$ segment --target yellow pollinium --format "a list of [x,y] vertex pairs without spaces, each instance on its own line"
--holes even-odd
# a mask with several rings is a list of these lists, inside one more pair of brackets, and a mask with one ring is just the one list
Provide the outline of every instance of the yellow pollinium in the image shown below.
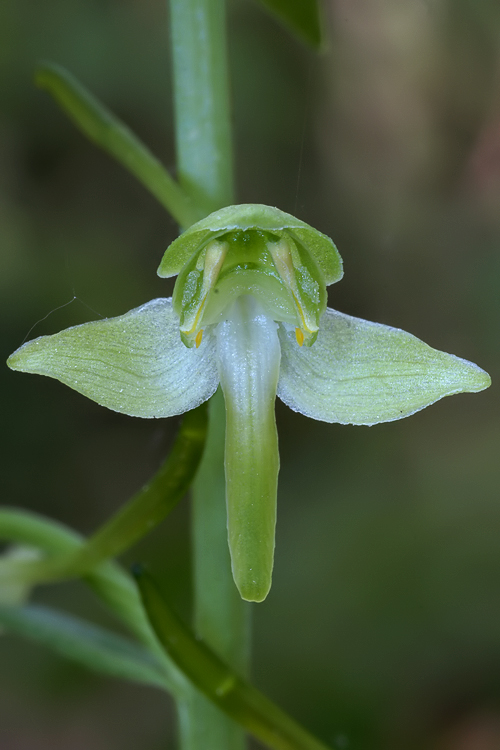
[[297,275],[297,270],[293,260],[290,243],[294,241],[282,238],[278,243],[269,243],[268,248],[278,272],[291,293],[294,303],[297,315],[300,321],[300,326],[296,328],[296,335],[297,343],[301,346],[305,343],[310,346],[315,341],[319,328],[314,313],[307,309],[303,294],[298,282]]
[[302,347],[304,343],[304,335],[303,331],[299,328],[295,328],[295,333],[297,342],[300,347]]
[[180,328],[181,337],[185,344],[191,347],[195,344],[197,349],[200,345],[202,340],[203,331],[199,328],[203,315],[208,296],[216,283],[228,250],[228,243],[223,241],[214,240],[208,244],[204,252],[203,273],[201,288],[190,304],[191,308],[190,312],[185,318]]

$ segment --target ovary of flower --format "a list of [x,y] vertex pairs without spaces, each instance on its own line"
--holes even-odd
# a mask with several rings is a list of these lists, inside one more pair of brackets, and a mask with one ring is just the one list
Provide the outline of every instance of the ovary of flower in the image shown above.
[[273,563],[279,457],[274,411],[275,395],[295,410],[320,421],[367,425],[404,418],[447,395],[462,392],[477,392],[489,386],[489,376],[476,365],[430,347],[409,333],[326,309],[326,285],[342,278],[341,258],[331,240],[299,220],[270,207],[250,205],[225,208],[190,228],[169,247],[158,270],[161,276],[178,275],[173,299],[156,299],[117,318],[92,322],[26,343],[8,359],[10,368],[54,377],[102,405],[125,414],[147,418],[172,416],[192,409],[210,397],[221,383],[226,403],[226,486],[229,540],[234,578],[243,598],[261,602],[269,592]]

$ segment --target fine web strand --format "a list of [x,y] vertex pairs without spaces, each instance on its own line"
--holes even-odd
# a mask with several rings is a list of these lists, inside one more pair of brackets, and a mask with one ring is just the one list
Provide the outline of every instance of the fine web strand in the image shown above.
[[298,207],[300,183],[302,172],[305,138],[309,111],[311,99],[311,85],[314,60],[311,59],[309,66],[307,81],[302,127],[297,174],[296,189],[293,215],[296,215]]
[[53,308],[44,316],[36,321],[30,328],[26,334],[20,346],[24,344],[28,339],[35,328],[40,324],[46,320],[54,313],[72,304],[77,301],[89,310],[95,315],[102,319],[105,317],[95,310],[89,305],[76,295],[74,294],[72,298],[66,302],[60,305]]

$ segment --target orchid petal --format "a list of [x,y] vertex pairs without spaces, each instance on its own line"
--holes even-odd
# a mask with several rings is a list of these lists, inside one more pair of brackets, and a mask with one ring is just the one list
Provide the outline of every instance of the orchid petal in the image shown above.
[[280,326],[279,336],[281,341],[282,361],[277,394],[290,408],[314,419],[345,424],[370,425],[406,417],[446,396],[462,392],[478,392],[490,386],[490,377],[474,364],[450,354],[433,349],[414,336],[402,330],[352,317],[328,308],[320,322],[320,330],[316,343],[310,348],[298,348],[294,331]]
[[12,369],[54,377],[85,396],[110,409],[133,416],[150,418],[173,416],[194,408],[211,396],[217,388],[218,376],[215,358],[215,339],[208,331],[199,349],[187,349],[180,340],[179,323],[170,299],[155,299],[121,316],[88,323],[67,329],[54,335],[41,337],[27,343],[11,355],[7,363]]
[[227,319],[216,327],[219,372],[226,405],[226,446],[225,459],[229,541],[234,579],[242,597],[250,601],[262,601],[270,590],[273,562],[276,515],[277,481],[279,466],[278,444],[274,408],[280,361],[280,350],[276,324],[252,296],[241,296],[230,309]]

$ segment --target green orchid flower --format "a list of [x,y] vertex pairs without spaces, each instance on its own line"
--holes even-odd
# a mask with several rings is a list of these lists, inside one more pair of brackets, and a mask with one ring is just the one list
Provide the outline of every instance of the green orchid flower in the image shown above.
[[178,416],[208,399],[221,384],[226,404],[226,449],[225,462],[229,541],[234,579],[244,600],[262,601],[269,591],[273,564],[279,455],[274,409],[276,395],[294,410],[317,420],[346,424],[371,425],[406,417],[449,394],[480,391],[490,385],[490,377],[475,364],[432,348],[405,331],[345,315],[327,307],[326,286],[342,278],[342,260],[332,241],[305,223],[277,209],[260,205],[243,205],[224,208],[192,226],[168,247],[157,272],[163,277],[178,275],[172,299],[156,299],[119,317],[88,323],[28,342],[7,360],[11,369],[52,376],[100,404],[121,413],[144,418]]

